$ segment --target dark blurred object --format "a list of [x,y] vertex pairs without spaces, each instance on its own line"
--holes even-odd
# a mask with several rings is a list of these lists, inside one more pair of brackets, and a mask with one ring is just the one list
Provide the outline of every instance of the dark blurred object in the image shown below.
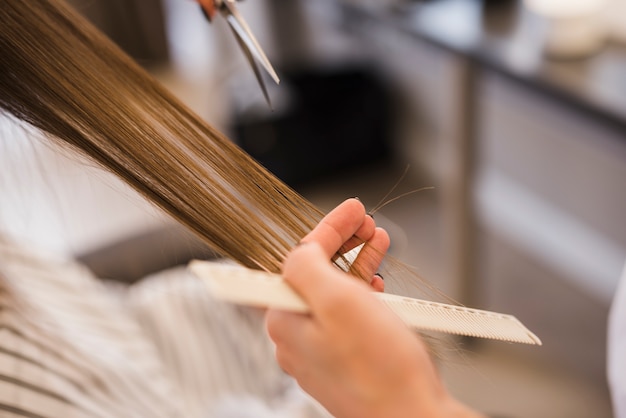
[[169,58],[168,45],[165,28],[164,14],[161,0],[68,0],[75,8],[140,64],[146,67],[167,63]]
[[145,232],[77,256],[77,260],[86,265],[97,277],[129,283],[133,283],[150,274],[166,269],[186,264],[193,259],[210,259],[217,258],[216,254],[198,238],[182,226],[177,224],[173,224]]
[[492,35],[510,35],[513,30],[514,30],[518,20],[518,11],[521,3],[517,0],[483,0],[482,14],[484,29]]
[[291,105],[285,111],[257,116],[236,115],[234,123],[235,138],[241,147],[282,180],[293,186],[335,174],[347,169],[384,160],[390,155],[391,115],[388,89],[376,73],[364,68],[351,68],[335,70],[321,70],[309,69],[290,72],[281,72],[281,76],[290,89]]

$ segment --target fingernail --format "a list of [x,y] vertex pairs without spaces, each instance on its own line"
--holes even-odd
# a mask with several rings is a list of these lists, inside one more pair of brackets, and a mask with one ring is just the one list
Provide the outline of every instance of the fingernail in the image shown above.
[[384,282],[384,277],[379,273],[378,272],[373,275],[380,277]]
[[360,201],[359,197],[355,197],[357,196],[351,198],[354,199],[358,201]]
[[366,214],[373,219],[374,219],[374,217],[373,213],[369,212],[366,213]]

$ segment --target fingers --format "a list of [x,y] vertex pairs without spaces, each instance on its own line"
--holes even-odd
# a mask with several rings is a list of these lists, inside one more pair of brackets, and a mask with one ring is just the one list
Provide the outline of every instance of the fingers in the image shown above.
[[368,215],[366,215],[363,220],[363,224],[361,226],[348,241],[345,242],[338,251],[338,253],[342,254],[347,252],[369,240],[375,232],[375,223],[373,219]]
[[348,199],[338,206],[332,211],[325,216],[315,229],[302,239],[301,243],[317,242],[329,259],[342,249],[344,252],[370,239],[375,231],[375,224],[372,218],[365,215],[365,209],[361,202],[356,199]]
[[383,279],[380,275],[376,274],[372,277],[370,284],[370,285],[375,291],[380,292],[384,292],[385,288],[385,284]]
[[283,279],[307,302],[313,313],[325,310],[328,306],[332,306],[334,300],[344,298],[347,293],[363,291],[369,293],[368,287],[362,282],[351,280],[345,273],[331,265],[326,252],[317,242],[312,242],[296,247],[287,258],[283,267]]
[[304,243],[317,242],[321,247],[328,259],[334,258],[337,253],[344,253],[357,246],[366,243],[353,264],[353,270],[362,278],[372,278],[370,284],[376,291],[384,291],[384,283],[380,277],[374,277],[374,274],[378,269],[390,245],[389,235],[381,228],[377,228],[373,219],[365,213],[365,208],[358,199],[348,199],[341,204],[323,218],[319,225],[300,242]]
[[288,374],[293,375],[298,372],[298,362],[294,360],[294,353],[302,353],[307,347],[301,346],[302,342],[310,340],[312,329],[314,325],[310,318],[304,315],[271,309],[267,311],[265,319],[266,323],[266,328],[270,337],[277,347],[276,358],[281,368]]
[[383,228],[375,228],[374,232],[370,238],[363,247],[351,267],[362,277],[371,277],[377,272],[390,245],[390,239],[388,234]]

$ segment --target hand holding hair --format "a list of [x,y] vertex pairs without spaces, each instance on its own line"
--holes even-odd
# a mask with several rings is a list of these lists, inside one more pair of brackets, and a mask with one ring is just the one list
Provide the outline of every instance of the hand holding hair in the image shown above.
[[307,302],[313,311],[309,316],[273,310],[267,312],[267,326],[270,336],[275,342],[277,359],[282,368],[296,379],[302,388],[314,397],[336,417],[385,418],[418,416],[429,417],[445,417],[450,416],[469,417],[478,416],[450,396],[442,384],[424,343],[417,337],[390,311],[372,295],[370,287],[331,265],[330,259],[340,248],[354,244],[353,235],[366,241],[369,254],[360,254],[359,258],[364,272],[373,276],[389,244],[389,237],[383,229],[376,228],[372,218],[366,215],[362,204],[351,198],[340,205],[323,219],[320,223],[302,242],[307,244],[296,247],[288,256],[283,267],[283,277]]
[[353,268],[360,272],[362,277],[370,279],[370,284],[376,291],[384,291],[384,283],[379,275],[375,274],[390,244],[388,233],[381,228],[377,228],[372,217],[366,214],[363,204],[356,197],[345,201],[323,218],[314,230],[301,240],[301,244],[316,242],[321,245],[324,252],[329,260],[338,253],[344,253],[363,243],[366,243],[353,264]]

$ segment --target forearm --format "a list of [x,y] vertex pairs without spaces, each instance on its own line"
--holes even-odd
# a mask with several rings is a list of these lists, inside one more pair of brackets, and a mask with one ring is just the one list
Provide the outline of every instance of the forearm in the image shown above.
[[[335,406],[334,410],[336,418],[409,418],[413,417],[426,418],[486,418],[486,416],[473,410],[450,395],[438,377],[432,379],[422,379],[396,389],[393,393],[378,397],[365,397],[366,401],[357,403],[350,401]],[[418,373],[412,373],[413,376],[425,376]],[[431,371],[426,371],[425,375],[429,375]]]

